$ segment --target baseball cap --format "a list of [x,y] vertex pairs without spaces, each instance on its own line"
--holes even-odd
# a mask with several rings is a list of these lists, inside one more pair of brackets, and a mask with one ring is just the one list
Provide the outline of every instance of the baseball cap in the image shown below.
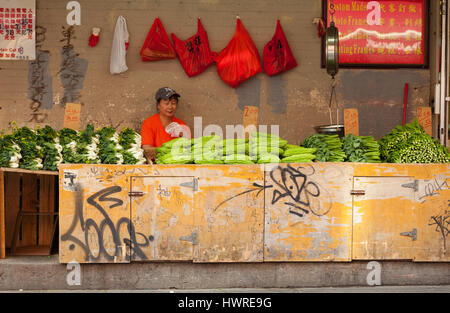
[[176,91],[171,88],[167,87],[161,87],[156,93],[155,97],[156,101],[163,99],[167,100],[173,96],[180,97],[180,96]]

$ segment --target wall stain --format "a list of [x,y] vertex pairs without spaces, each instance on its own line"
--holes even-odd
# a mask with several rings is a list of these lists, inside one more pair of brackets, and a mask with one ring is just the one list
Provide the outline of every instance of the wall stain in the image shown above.
[[40,26],[36,26],[36,60],[29,62],[28,81],[29,86],[28,93],[28,98],[32,100],[30,104],[31,114],[31,119],[27,122],[32,122],[41,123],[45,121],[47,117],[47,113],[40,112],[40,108],[50,109],[53,107],[52,84],[52,78],[48,72],[48,68],[50,57],[50,52],[47,50],[41,50],[42,43],[45,41],[45,34],[48,30],[44,27]]
[[256,78],[251,78],[239,86],[235,91],[238,97],[238,107],[243,111],[245,106],[255,106],[260,107],[261,80]]
[[286,83],[283,79],[281,75],[270,77],[268,79],[268,87],[267,91],[268,91],[267,101],[268,105],[273,108],[272,113],[284,114],[286,113],[287,105],[287,100],[285,92]]
[[60,74],[61,82],[64,88],[64,94],[60,103],[63,107],[67,102],[77,102],[80,98],[80,91],[83,87],[83,83],[87,72],[88,61],[78,57],[79,55],[74,50],[71,40],[76,38],[74,35],[75,33],[73,25],[66,29],[63,25],[63,29],[62,33],[65,38],[60,41],[65,43],[61,50],[62,59],[59,74]]

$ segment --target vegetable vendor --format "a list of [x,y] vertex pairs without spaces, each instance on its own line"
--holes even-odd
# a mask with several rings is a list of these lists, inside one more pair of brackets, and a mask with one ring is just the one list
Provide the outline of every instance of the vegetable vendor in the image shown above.
[[191,133],[189,128],[185,122],[175,117],[176,112],[180,95],[174,90],[168,87],[163,87],[158,90],[155,95],[155,99],[157,103],[157,113],[151,116],[144,121],[141,129],[142,145],[143,150],[148,161],[152,160],[156,158],[156,148],[161,146],[164,143],[179,137],[191,138]]

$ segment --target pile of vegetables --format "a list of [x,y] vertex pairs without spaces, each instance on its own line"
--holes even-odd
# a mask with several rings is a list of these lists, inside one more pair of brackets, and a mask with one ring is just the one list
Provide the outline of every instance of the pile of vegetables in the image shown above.
[[62,148],[62,152],[63,162],[67,164],[77,163],[78,159],[76,156],[77,152],[78,132],[72,129],[68,128],[62,128],[58,133],[59,144],[60,144]]
[[227,164],[253,164],[254,158],[250,158],[249,151],[250,147],[248,139],[242,138],[234,139],[236,138],[230,138],[224,139],[221,143],[221,148],[223,159],[222,163]]
[[381,156],[384,161],[392,163],[450,163],[450,155],[448,149],[426,133],[416,119],[416,120],[404,126],[398,126],[380,140],[380,146]]
[[88,125],[83,131],[79,132],[68,128],[64,128],[58,131],[47,125],[43,128],[31,129],[27,127],[15,128],[11,134],[1,134],[0,139],[0,167],[22,168],[32,170],[43,170],[56,171],[61,163],[72,164],[145,164],[146,160],[141,145],[141,136],[130,128],[124,128],[119,134],[112,127],[105,127],[96,131],[92,125]]
[[315,148],[308,148],[295,145],[288,144],[286,146],[282,156],[284,157],[281,160],[282,163],[306,163],[313,162],[313,160],[316,159],[315,151],[316,153],[317,149]]
[[85,130],[81,131],[78,135],[76,139],[76,146],[74,159],[73,163],[88,164],[96,164],[100,163],[100,159],[98,155],[99,151],[99,135],[95,131],[93,125],[88,124]]
[[180,137],[165,143],[161,146],[156,149],[157,153],[156,164],[181,164],[192,163],[193,159],[193,155],[191,149],[191,140],[186,138]]
[[[404,126],[398,126],[377,142],[372,136],[361,136],[347,135],[341,139],[336,135],[314,134],[306,138],[301,145],[290,144],[279,136],[260,132],[252,132],[249,139],[221,139],[218,135],[207,136],[191,139],[177,138],[165,143],[157,149],[156,164],[247,164],[327,162],[344,162],[377,163],[381,162],[398,163],[450,163],[450,154],[448,149],[426,133],[417,120]],[[117,132],[113,127],[104,127],[97,130],[90,124],[80,132],[67,128],[57,131],[48,126],[34,130],[27,127],[15,128],[11,134],[0,134],[0,167],[22,168],[32,170],[58,170],[60,163],[73,164],[145,164],[146,160],[141,144],[141,136],[129,127]]]
[[125,128],[119,135],[118,143],[123,148],[120,152],[123,157],[123,164],[146,164],[146,159],[144,155],[143,149],[141,147],[141,136],[133,130],[129,128]]
[[278,163],[281,161],[281,157],[284,151],[283,147],[287,146],[287,141],[276,135],[258,132],[251,133],[249,150],[249,154],[258,164],[273,163]]
[[222,142],[219,136],[215,135],[210,136],[206,136],[195,138],[191,140],[192,147],[191,148],[192,152],[192,156],[194,163],[199,164],[222,164],[223,148]]
[[38,145],[38,141],[39,137],[36,131],[31,129],[27,127],[23,127],[15,130],[12,136],[14,141],[20,148],[20,152],[22,157],[19,162],[19,167],[23,169],[34,170],[40,170],[44,167],[42,161],[43,155],[42,146]]
[[63,162],[63,157],[62,153],[63,147],[59,143],[58,132],[49,126],[48,125],[43,128],[37,129],[38,139],[38,144],[41,148],[42,146],[43,164],[42,170],[56,171],[61,163]]
[[302,146],[308,148],[314,148],[317,150],[315,152],[316,160],[322,162],[344,162],[346,155],[342,149],[342,143],[338,135],[317,134],[313,134],[305,139],[301,145]]
[[20,147],[13,141],[13,136],[9,135],[4,136],[0,137],[0,167],[4,167],[17,168],[19,167],[19,162],[22,157],[20,153]]
[[377,141],[371,136],[356,136],[352,134],[349,134],[342,138],[343,147],[342,148],[346,156],[346,161],[350,162],[363,163],[380,163],[380,147]]

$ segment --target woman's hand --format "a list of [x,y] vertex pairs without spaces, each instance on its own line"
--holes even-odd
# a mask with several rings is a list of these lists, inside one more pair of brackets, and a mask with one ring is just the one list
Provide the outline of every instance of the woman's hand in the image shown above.
[[189,138],[191,137],[191,133],[189,127],[185,125],[181,125],[175,122],[171,123],[165,128],[166,132],[170,134],[173,137],[182,137]]

